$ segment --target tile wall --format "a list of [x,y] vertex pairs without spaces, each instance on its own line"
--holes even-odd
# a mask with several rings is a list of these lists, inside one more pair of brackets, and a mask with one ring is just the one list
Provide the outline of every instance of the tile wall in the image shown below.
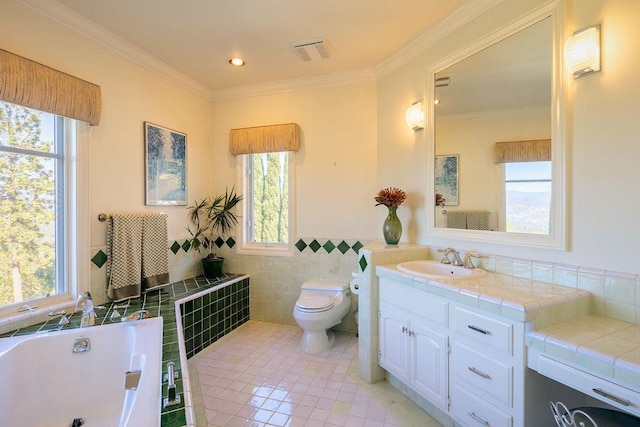
[[[311,280],[351,282],[353,273],[357,272],[358,251],[362,248],[366,241],[337,238],[299,237],[295,240],[293,257],[276,257],[236,254],[236,240],[232,237],[225,238],[219,237],[213,240],[215,252],[226,259],[223,271],[232,273],[251,275],[251,319],[258,320],[295,324],[292,313],[303,282]],[[190,244],[186,239],[168,241],[169,268],[171,281],[183,280],[201,275],[200,255],[190,251]],[[106,273],[107,251],[105,246],[91,248],[91,291],[94,299],[101,303],[106,302]],[[357,298],[353,298],[350,312],[336,329],[356,333],[357,327],[354,314],[357,309]]]

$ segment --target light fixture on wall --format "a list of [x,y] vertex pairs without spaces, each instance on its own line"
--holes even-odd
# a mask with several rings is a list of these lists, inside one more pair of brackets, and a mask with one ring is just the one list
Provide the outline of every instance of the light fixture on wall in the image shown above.
[[584,29],[577,31],[566,41],[565,48],[565,59],[568,70],[572,73],[574,78],[579,78],[592,73],[600,71],[600,32],[598,26],[591,26]]
[[425,118],[423,106],[423,101],[417,101],[410,106],[406,111],[405,116],[405,120],[408,126],[414,131],[420,130],[424,128],[424,122]]

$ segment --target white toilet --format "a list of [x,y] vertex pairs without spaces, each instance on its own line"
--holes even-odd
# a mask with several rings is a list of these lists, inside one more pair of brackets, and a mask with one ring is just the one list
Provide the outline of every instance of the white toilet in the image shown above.
[[293,316],[297,323],[304,331],[301,343],[302,349],[307,353],[318,353],[328,350],[333,344],[333,333],[327,330],[340,323],[351,307],[351,294],[348,283],[332,282],[309,282],[303,283],[300,295],[295,305]]

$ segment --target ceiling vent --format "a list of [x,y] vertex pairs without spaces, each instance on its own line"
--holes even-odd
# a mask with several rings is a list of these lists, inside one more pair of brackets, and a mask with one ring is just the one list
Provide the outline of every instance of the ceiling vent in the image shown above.
[[451,83],[451,78],[448,76],[444,76],[435,79],[435,87],[446,87],[450,85]]
[[292,46],[297,55],[305,62],[312,60],[311,56],[308,49],[315,48],[317,51],[319,56],[324,59],[331,56],[323,38],[320,38],[302,42],[296,42],[292,44]]

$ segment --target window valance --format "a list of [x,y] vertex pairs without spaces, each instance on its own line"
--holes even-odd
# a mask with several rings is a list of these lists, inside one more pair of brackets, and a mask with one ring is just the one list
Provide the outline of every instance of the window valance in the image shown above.
[[494,159],[495,163],[525,162],[542,161],[551,161],[551,139],[545,139],[543,140],[515,141],[501,142],[495,143],[494,152]]
[[300,146],[300,127],[295,123],[283,124],[235,129],[231,129],[229,139],[230,151],[232,155],[262,153],[282,151],[298,151]]
[[99,125],[101,111],[101,91],[99,86],[1,49],[0,50],[0,100],[51,113],[87,122],[93,125]]

